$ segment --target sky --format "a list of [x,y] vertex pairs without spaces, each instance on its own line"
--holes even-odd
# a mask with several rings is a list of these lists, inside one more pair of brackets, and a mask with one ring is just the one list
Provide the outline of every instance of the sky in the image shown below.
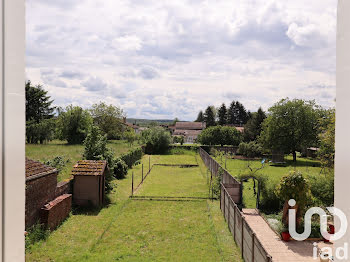
[[26,78],[34,84],[41,84],[53,99],[56,106],[78,105],[85,108],[101,101],[121,107],[129,117],[152,119],[169,119],[194,120],[199,112],[209,105],[220,106],[223,102],[228,106],[232,100],[239,101],[250,111],[256,111],[260,106],[265,110],[281,99],[286,97],[313,100],[325,107],[335,106],[336,22],[337,0],[212,0],[208,1],[192,0],[185,1],[133,0],[26,0]]

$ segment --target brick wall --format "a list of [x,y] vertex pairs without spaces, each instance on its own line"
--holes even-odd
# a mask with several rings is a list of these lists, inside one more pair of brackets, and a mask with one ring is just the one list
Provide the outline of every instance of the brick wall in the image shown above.
[[38,178],[26,181],[26,192],[25,215],[25,223],[26,229],[36,223],[40,218],[40,210],[45,204],[54,199],[55,199],[56,195],[57,177],[57,173],[54,173]]
[[53,230],[54,229],[61,224],[64,219],[68,216],[71,210],[72,200],[72,195],[70,194],[64,194],[59,196],[55,199],[47,204],[42,208],[41,209],[41,223],[43,223],[48,226],[46,227],[51,230]]
[[70,180],[68,181],[62,181],[58,183],[57,184],[55,196],[56,194],[56,198],[57,197],[64,194],[70,194],[72,191],[72,181],[74,180]]

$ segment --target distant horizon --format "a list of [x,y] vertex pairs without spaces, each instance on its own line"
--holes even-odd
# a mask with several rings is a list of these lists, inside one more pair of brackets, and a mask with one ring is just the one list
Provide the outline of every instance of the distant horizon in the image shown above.
[[51,1],[31,0],[26,2],[26,78],[31,80],[33,84],[42,84],[55,101],[55,105],[64,107],[71,104],[87,108],[100,101],[119,106],[133,118],[158,119],[172,119],[176,117],[189,121],[196,119],[198,112],[210,105],[217,107],[224,102],[227,106],[233,100],[240,101],[249,111],[256,111],[260,106],[265,110],[281,99],[286,97],[312,100],[324,107],[335,106],[336,28],[337,0],[316,1],[289,0],[281,1],[246,0],[236,1],[180,1],[172,2],[123,0],[119,1],[108,0],[98,3],[92,0]]

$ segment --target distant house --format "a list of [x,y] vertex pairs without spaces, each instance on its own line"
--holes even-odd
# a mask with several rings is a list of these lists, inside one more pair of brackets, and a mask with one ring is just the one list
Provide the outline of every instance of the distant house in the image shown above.
[[194,143],[197,139],[199,135],[206,127],[206,123],[202,122],[176,122],[175,126],[173,129],[174,131],[172,132],[173,136],[183,136],[184,138],[184,142],[187,143]]
[[231,124],[226,124],[225,126],[235,127],[239,132],[243,133],[244,131],[244,127],[243,126],[239,126]]
[[140,127],[137,125],[127,122],[125,116],[123,119],[123,122],[122,122],[125,127],[127,127],[132,128],[135,132],[137,134],[141,133],[145,128]]

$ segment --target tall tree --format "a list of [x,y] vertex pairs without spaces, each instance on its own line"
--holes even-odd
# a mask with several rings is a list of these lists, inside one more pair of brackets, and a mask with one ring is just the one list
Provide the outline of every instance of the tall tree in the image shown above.
[[100,104],[94,104],[90,110],[90,112],[94,122],[94,124],[98,126],[102,132],[102,133],[107,135],[107,139],[117,139],[121,137],[123,129],[122,120],[125,115],[122,109],[113,105],[108,105],[103,102],[98,103]]
[[215,112],[213,106],[208,106],[206,110],[205,109],[204,118],[204,122],[206,123],[206,127],[214,126],[216,125],[215,116]]
[[225,104],[223,103],[218,110],[218,124],[221,125],[225,125],[227,122],[227,110]]
[[25,84],[26,109],[26,121],[32,121],[39,122],[44,119],[48,119],[53,117],[53,113],[54,109],[51,105],[53,102],[47,94],[48,92],[44,90],[42,86],[40,85],[33,86],[29,80]]
[[319,120],[321,125],[320,130],[321,131],[319,135],[320,144],[320,148],[319,155],[321,159],[322,165],[328,167],[333,167],[334,165],[335,147],[335,109],[328,109],[325,117],[323,117]]
[[247,112],[247,111],[243,105],[238,101],[232,101],[229,108],[227,113],[228,115],[228,124],[238,125],[241,126],[247,123],[247,122],[249,118],[250,112]]
[[197,119],[196,118],[195,122],[204,122],[204,117],[202,109],[198,114]]
[[256,140],[259,135],[260,135],[262,128],[262,124],[265,118],[266,118],[266,114],[262,109],[261,107],[260,107],[257,112],[252,113],[250,118],[244,126],[244,134],[243,132],[244,140],[247,141],[247,142]]
[[314,101],[306,101],[298,99],[291,100],[287,99],[282,99],[269,109],[269,116],[264,121],[262,131],[260,137],[260,141],[266,149],[281,151],[285,153],[293,153],[293,159],[296,163],[296,152],[301,150],[306,147],[312,146],[317,143],[318,133],[318,123],[319,115],[318,108]]

